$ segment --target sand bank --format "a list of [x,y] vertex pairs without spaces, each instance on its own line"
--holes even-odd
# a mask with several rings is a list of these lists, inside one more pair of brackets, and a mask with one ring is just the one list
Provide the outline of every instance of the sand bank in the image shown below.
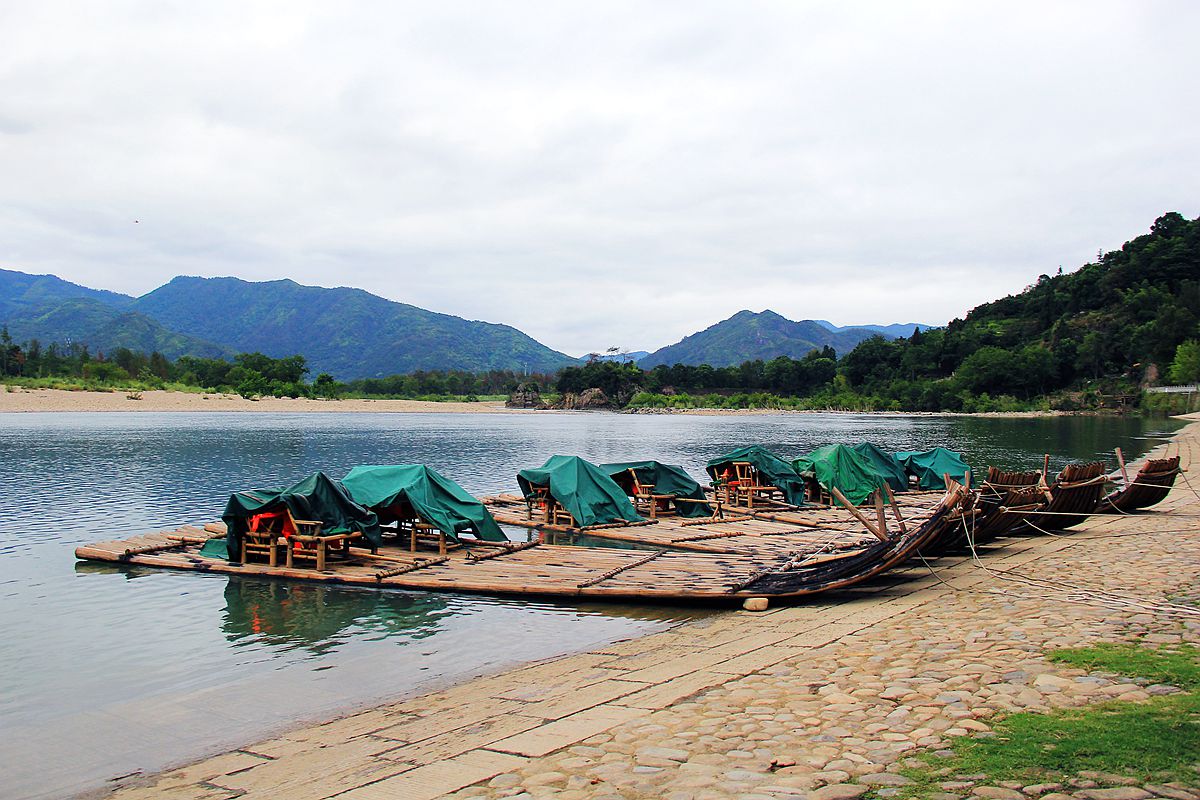
[[522,413],[504,408],[503,401],[441,402],[409,400],[360,400],[356,399],[322,400],[283,398],[268,398],[249,400],[233,394],[207,394],[165,391],[147,391],[138,393],[14,388],[9,392],[5,386],[0,392],[0,412],[121,412],[138,411],[161,412],[333,412]]

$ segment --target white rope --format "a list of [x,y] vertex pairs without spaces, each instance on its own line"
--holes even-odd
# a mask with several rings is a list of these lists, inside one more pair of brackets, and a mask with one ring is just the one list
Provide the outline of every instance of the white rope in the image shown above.
[[[970,551],[972,564],[997,581],[1007,581],[1050,591],[1044,594],[1031,594],[996,588],[975,589],[955,587],[942,578],[938,571],[926,560],[923,554],[918,554],[926,567],[937,580],[955,592],[983,593],[1032,600],[1050,600],[1122,611],[1135,610],[1163,616],[1192,619],[1200,617],[1200,609],[1175,603],[1150,601],[1142,598],[1055,581],[1033,578],[1011,570],[993,569],[984,564],[977,550],[973,532],[962,517],[961,522]],[[1129,532],[1123,535],[1147,535],[1143,532]],[[1189,533],[1194,529],[1182,529]]]

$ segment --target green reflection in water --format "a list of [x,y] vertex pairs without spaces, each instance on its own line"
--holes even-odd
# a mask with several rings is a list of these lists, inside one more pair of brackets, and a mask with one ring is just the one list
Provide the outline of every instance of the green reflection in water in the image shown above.
[[444,597],[430,594],[351,590],[301,582],[266,581],[231,577],[224,591],[226,606],[221,628],[228,640],[235,644],[248,640],[285,649],[303,648],[318,656],[333,652],[351,636],[397,636],[407,640],[417,640],[434,635],[441,619],[448,613],[449,604]]

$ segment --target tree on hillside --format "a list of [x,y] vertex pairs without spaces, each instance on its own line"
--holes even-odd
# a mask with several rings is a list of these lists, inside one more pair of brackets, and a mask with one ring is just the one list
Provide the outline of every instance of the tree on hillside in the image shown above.
[[1180,344],[1176,350],[1174,358],[1170,366],[1168,377],[1171,382],[1177,384],[1188,384],[1200,381],[1200,341],[1192,339]]

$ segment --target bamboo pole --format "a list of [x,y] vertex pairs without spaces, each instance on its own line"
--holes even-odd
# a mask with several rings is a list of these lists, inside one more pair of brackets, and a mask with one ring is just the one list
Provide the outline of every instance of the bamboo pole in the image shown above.
[[751,519],[751,516],[732,516],[719,519],[704,518],[691,520],[684,520],[677,523],[681,526],[685,527],[714,524],[720,524],[732,522],[743,522]]
[[888,534],[885,511],[881,492],[877,489],[873,494],[878,526],[880,530],[886,535]]
[[1118,446],[1115,449],[1116,456],[1125,484],[1129,486],[1130,480],[1123,455],[1122,448]]
[[376,581],[381,581],[387,578],[411,572],[428,567],[444,563],[449,560],[449,555],[436,558],[419,560],[418,562],[407,565],[380,571],[375,574]]
[[536,540],[528,542],[516,543],[506,546],[502,546],[491,552],[480,555],[476,555],[468,550],[466,556],[466,560],[471,563],[476,563],[488,560],[512,553],[533,548],[538,546],[542,543]]
[[894,494],[889,485],[885,483],[884,488],[887,494],[890,503],[899,526],[899,530],[901,534],[906,533],[906,524],[902,516]]
[[148,554],[186,547],[188,543],[177,541],[174,541],[163,544],[159,543],[148,545],[132,546],[124,548],[123,557],[127,558],[132,556]]
[[882,541],[886,542],[890,540],[883,534],[863,515],[859,511],[853,504],[849,502],[842,492],[835,487],[831,487],[831,492],[856,519],[861,523],[873,534]]
[[646,563],[657,558],[665,553],[665,550],[659,550],[635,561],[613,568],[594,578],[579,583],[577,587],[581,589],[592,586],[601,582],[620,573]]

